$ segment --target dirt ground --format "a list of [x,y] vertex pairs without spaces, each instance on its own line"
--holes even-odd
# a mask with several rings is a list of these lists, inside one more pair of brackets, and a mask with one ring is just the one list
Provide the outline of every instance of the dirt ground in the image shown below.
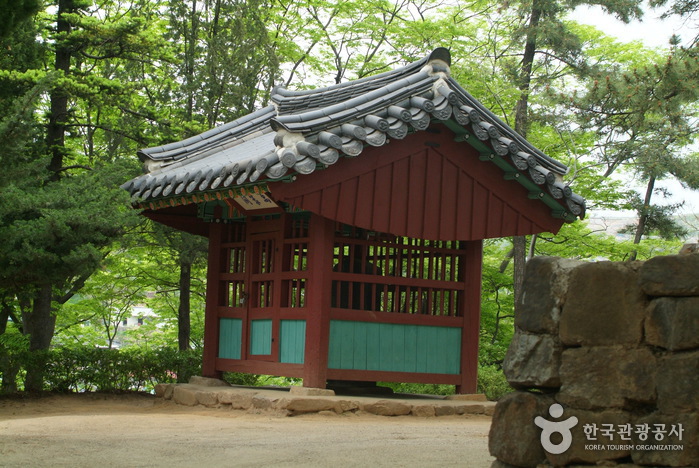
[[172,402],[141,395],[63,395],[38,398],[0,399],[0,467],[232,467],[348,467],[352,466],[431,467],[459,466],[473,468],[489,467],[494,459],[488,455],[487,439],[491,418],[484,416],[445,416],[437,418],[423,418],[411,416],[389,417],[360,414],[343,415],[319,414],[290,417],[272,413],[251,414],[241,411],[180,406]]

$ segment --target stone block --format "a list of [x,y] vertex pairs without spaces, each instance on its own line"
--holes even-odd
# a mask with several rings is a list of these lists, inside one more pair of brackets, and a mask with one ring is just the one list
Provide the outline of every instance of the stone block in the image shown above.
[[171,399],[174,389],[175,384],[156,384],[154,388],[156,397],[166,399]]
[[[547,414],[541,416],[550,421],[564,421],[571,417],[577,418],[577,423],[571,430],[572,439],[570,447],[561,454],[546,453],[547,459],[552,466],[567,466],[578,463],[585,464],[603,464],[630,456],[632,440],[622,440],[617,430],[619,426],[629,424],[631,417],[629,413],[621,410],[590,411],[568,408],[564,408],[564,414],[556,419]],[[558,443],[560,440],[553,440],[556,436],[552,435],[551,439],[552,443]]]
[[252,401],[253,395],[245,393],[238,393],[234,391],[222,391],[224,390],[218,392],[217,396],[220,404],[230,404],[232,409],[239,409],[246,410],[252,407]]
[[194,406],[198,404],[196,393],[198,392],[197,388],[192,386],[183,384],[175,386],[173,393],[173,400],[178,404],[189,406]]
[[398,416],[410,414],[412,406],[397,401],[385,400],[380,400],[376,402],[364,405],[360,408],[369,413],[385,416]]
[[520,467],[535,467],[546,460],[546,456],[540,441],[541,429],[534,424],[535,416],[547,414],[549,406],[553,403],[553,399],[548,395],[517,391],[509,394],[500,399],[496,405],[489,434],[489,450],[491,455],[497,458],[500,462]]
[[337,413],[341,413],[342,411],[337,401],[324,398],[293,398],[288,403],[286,407],[287,411],[289,411],[291,415],[310,413],[316,413],[322,411],[334,411]]
[[658,364],[657,390],[658,398],[658,407],[663,413],[670,414],[682,412],[697,412],[699,408],[699,351],[671,354],[659,359]]
[[263,396],[256,395],[252,397],[252,406],[256,409],[269,409],[273,407],[275,402],[271,399],[267,398]]
[[651,301],[647,311],[645,326],[645,338],[647,343],[673,351],[699,348],[699,297],[662,297]]
[[638,404],[654,403],[656,399],[656,375],[657,367],[656,358],[648,348],[628,348],[616,346],[587,347],[563,350],[560,374],[562,384],[557,397],[560,403],[573,408],[584,409],[607,408],[621,408]]
[[456,414],[456,410],[454,406],[448,405],[438,405],[434,407],[435,411],[435,416],[447,416],[454,415]]
[[570,278],[570,288],[560,316],[560,337],[562,344],[567,346],[586,345],[590,346],[601,345],[626,344],[632,345],[640,343],[643,336],[643,323],[647,300],[638,285],[638,269],[640,262],[628,263],[597,262],[584,264],[571,271]]
[[352,412],[353,412],[359,409],[360,405],[358,401],[349,400],[345,400],[343,399],[338,401],[339,406],[340,410],[341,413]]
[[309,396],[335,396],[336,394],[334,390],[330,389],[319,388],[307,387],[295,386],[291,386],[288,392],[292,395]]
[[446,395],[443,400],[473,401],[488,401],[487,396],[482,393],[475,393],[471,394],[456,394]]
[[218,402],[217,392],[211,391],[197,391],[196,394],[197,402],[202,405],[209,407],[214,407],[218,405],[219,401]]
[[461,415],[466,414],[485,414],[487,413],[485,404],[466,404],[464,405],[460,405],[455,407],[456,413]]
[[[641,426],[647,424],[648,430],[646,440],[641,440],[639,431],[635,430],[633,435],[635,450],[631,452],[633,462],[640,465],[683,467],[699,465],[699,417],[698,412],[671,415],[667,415],[656,412],[639,418],[634,421],[634,430],[637,424]],[[679,432],[680,427],[682,433],[680,438]]]
[[528,333],[517,328],[504,360],[503,371],[510,385],[518,389],[535,388],[556,388],[560,386],[559,370],[560,366],[562,349],[557,336],[547,334],[543,335]]
[[641,288],[648,296],[699,296],[699,256],[699,252],[682,255],[675,255],[654,257],[646,261],[640,269],[639,282]]
[[558,334],[558,323],[562,305],[565,301],[569,280],[569,275],[572,269],[583,263],[576,260],[547,257],[534,257],[527,263],[523,287],[523,291],[520,301],[516,304],[515,325],[522,330],[533,333],[543,333]]
[[434,406],[430,405],[414,405],[412,408],[411,413],[413,416],[424,417],[436,417],[436,411]]
[[223,380],[212,378],[197,376],[192,376],[189,380],[189,384],[194,385],[205,386],[210,387],[225,386],[229,386],[229,384]]

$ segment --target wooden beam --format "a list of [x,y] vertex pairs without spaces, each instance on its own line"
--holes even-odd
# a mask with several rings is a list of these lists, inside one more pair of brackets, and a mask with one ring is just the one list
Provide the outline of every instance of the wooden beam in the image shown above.
[[206,377],[221,378],[222,372],[216,368],[216,361],[218,357],[219,325],[218,311],[222,301],[222,296],[226,293],[221,288],[220,274],[222,270],[221,262],[223,261],[221,247],[225,226],[219,223],[209,223],[209,242],[205,320],[202,375]]
[[306,325],[306,335],[303,386],[315,388],[325,388],[327,383],[331,293],[332,285],[331,275],[333,264],[334,230],[335,222],[312,213],[309,228],[308,263],[309,278],[306,292],[307,296],[306,303],[308,311],[308,317]]
[[483,241],[478,240],[462,242],[462,245],[465,249],[464,261],[460,268],[464,283],[464,294],[460,305],[462,314],[464,318],[462,336],[461,365],[461,383],[456,386],[456,393],[467,394],[477,393],[478,348],[479,342],[480,311],[482,271]]

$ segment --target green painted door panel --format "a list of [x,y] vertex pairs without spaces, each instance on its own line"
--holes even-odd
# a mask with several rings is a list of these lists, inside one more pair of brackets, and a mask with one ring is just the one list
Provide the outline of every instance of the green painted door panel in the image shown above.
[[280,362],[285,363],[292,363],[303,364],[304,362],[305,348],[306,320],[280,320]]
[[271,355],[272,333],[272,319],[261,319],[259,320],[250,320],[250,355]]
[[241,359],[242,328],[242,319],[222,318],[219,323],[219,357],[229,359]]

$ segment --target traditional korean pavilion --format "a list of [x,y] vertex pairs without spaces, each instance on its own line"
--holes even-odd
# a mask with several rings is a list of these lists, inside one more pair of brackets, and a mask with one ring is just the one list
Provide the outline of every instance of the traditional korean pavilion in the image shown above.
[[367,78],[309,91],[274,90],[271,106],[186,140],[138,152],[147,172],[124,185],[146,217],[178,229],[209,238],[209,255],[203,374],[214,378],[226,371],[302,377],[304,386],[325,388],[328,381],[386,381],[455,384],[459,393],[476,392],[483,239],[558,231],[563,224],[584,216],[585,203],[562,179],[568,168],[533,147],[469,94],[450,75],[450,52],[440,47],[425,58],[407,66]]

